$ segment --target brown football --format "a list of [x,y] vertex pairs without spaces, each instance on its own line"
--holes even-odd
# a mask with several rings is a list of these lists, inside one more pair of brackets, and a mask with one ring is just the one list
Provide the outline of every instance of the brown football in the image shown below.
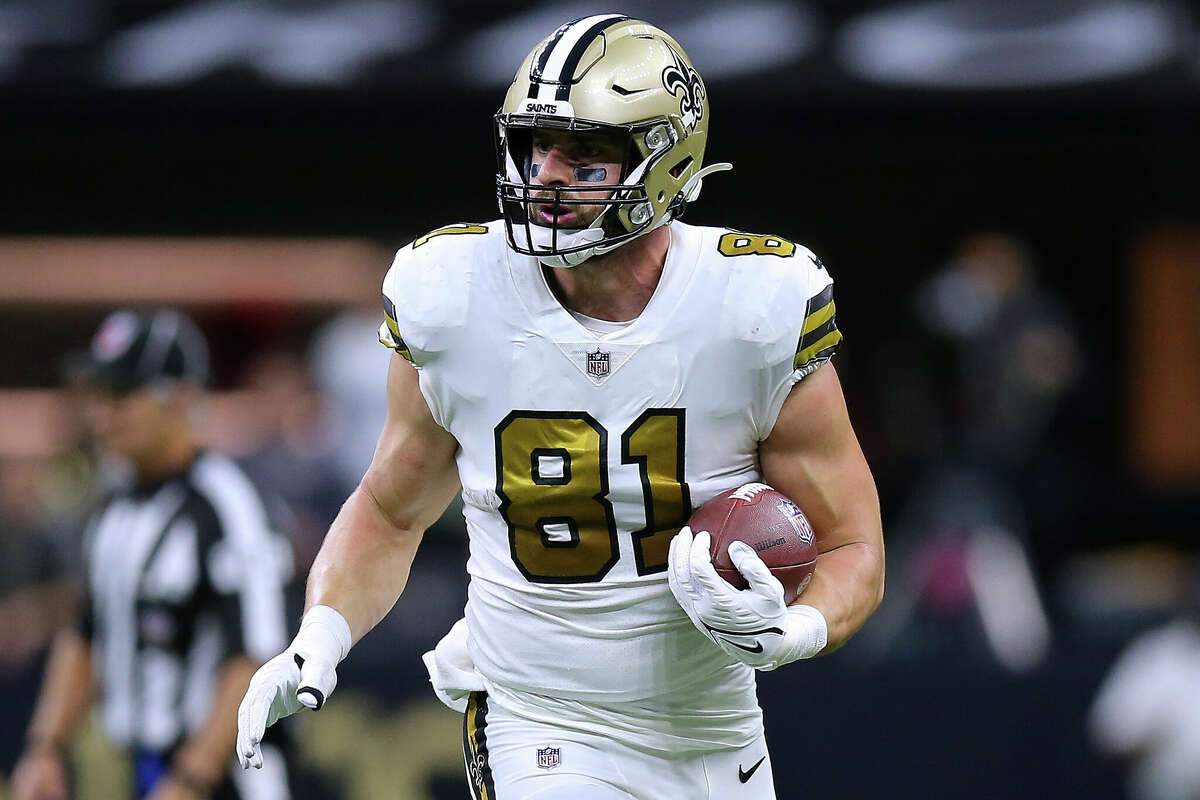
[[785,603],[790,604],[807,586],[814,572],[818,553],[812,527],[800,508],[783,494],[762,483],[750,483],[718,494],[694,512],[688,523],[694,535],[707,530],[711,535],[710,553],[716,572],[737,589],[746,589],[748,584],[729,559],[728,546],[735,541],[742,541],[754,548],[775,577],[784,585]]

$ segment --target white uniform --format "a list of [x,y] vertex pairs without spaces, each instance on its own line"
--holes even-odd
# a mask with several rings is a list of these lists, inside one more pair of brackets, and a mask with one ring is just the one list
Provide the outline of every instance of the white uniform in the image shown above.
[[[834,323],[831,278],[813,254],[783,239],[672,223],[670,245],[659,286],[642,314],[627,327],[601,336],[589,331],[553,297],[538,261],[509,251],[501,222],[443,227],[401,249],[383,284],[387,321],[380,337],[418,367],[421,390],[434,417],[461,445],[457,458],[470,541],[467,649],[475,672],[494,703],[563,725],[596,730],[597,724],[615,725],[624,741],[648,750],[676,752],[742,748],[762,735],[752,669],[730,659],[697,632],[669,592],[665,572],[668,542],[696,507],[723,490],[759,479],[758,443],[768,436],[791,385],[829,359],[841,337]],[[614,720],[628,711],[630,725]]]

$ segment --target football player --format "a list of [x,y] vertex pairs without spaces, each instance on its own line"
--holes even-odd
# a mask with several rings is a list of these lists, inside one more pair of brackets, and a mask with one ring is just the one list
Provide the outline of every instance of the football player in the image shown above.
[[[838,648],[863,624],[883,596],[884,559],[877,492],[848,418],[832,356],[840,341],[830,276],[814,254],[783,237],[685,225],[679,221],[707,174],[730,165],[702,166],[711,113],[704,84],[678,42],[657,27],[611,13],[569,21],[536,46],[521,65],[495,118],[499,220],[488,224],[455,224],[427,233],[399,251],[384,283],[382,341],[396,351],[388,381],[389,417],[368,471],[334,523],[308,579],[308,612],[293,645],[257,673],[240,708],[238,751],[244,765],[261,766],[260,740],[267,725],[302,708],[320,708],[336,684],[335,668],[353,644],[391,609],[405,584],[421,535],[461,487],[470,542],[466,615],[425,659],[438,696],[464,713],[464,755],[474,798],[773,798],[774,792],[754,673]],[[709,560],[709,533],[685,527],[692,510],[723,490],[761,479],[796,500],[813,523],[821,553],[814,580],[794,605],[785,607],[781,586],[750,547],[734,547],[730,555],[751,586],[739,592],[717,577]]]

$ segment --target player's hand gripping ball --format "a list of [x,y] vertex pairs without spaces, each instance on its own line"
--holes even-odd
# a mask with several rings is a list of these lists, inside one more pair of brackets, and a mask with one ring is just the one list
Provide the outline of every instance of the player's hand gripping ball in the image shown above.
[[807,586],[815,570],[818,553],[812,526],[798,506],[781,493],[762,483],[751,483],[717,494],[693,514],[688,523],[693,532],[708,531],[711,535],[710,555],[717,574],[739,590],[748,588],[747,581],[731,561],[728,551],[731,542],[740,541],[752,547],[784,588],[784,603],[789,606]]
[[764,671],[822,652],[828,641],[828,625],[820,610],[808,604],[790,604],[809,584],[817,557],[815,538],[810,525],[796,505],[766,485],[753,483],[722,493],[701,507],[671,541],[668,557],[668,582],[671,592],[697,630],[733,659]]

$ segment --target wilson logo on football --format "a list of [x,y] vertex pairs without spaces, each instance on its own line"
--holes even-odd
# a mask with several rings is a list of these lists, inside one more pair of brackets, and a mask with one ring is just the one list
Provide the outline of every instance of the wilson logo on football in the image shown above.
[[754,544],[753,546],[756,551],[761,552],[782,545],[786,543],[786,539],[782,537],[762,541]]

